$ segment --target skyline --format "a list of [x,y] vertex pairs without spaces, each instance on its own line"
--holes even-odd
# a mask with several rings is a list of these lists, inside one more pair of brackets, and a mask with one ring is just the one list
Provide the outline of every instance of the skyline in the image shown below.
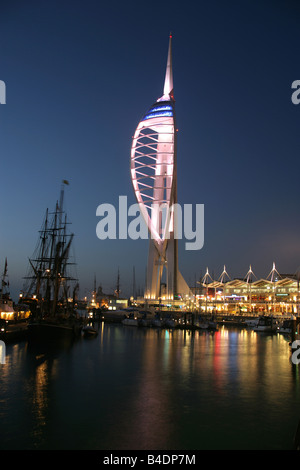
[[[136,288],[143,288],[148,254],[148,240],[99,240],[96,235],[98,205],[104,203],[118,204],[118,196],[127,196],[129,205],[135,202],[130,175],[130,149],[134,130],[151,102],[155,102],[163,88],[169,33],[173,35],[173,67],[178,133],[178,203],[183,204],[205,204],[205,228],[204,247],[196,252],[185,251],[184,240],[178,242],[180,269],[188,284],[192,285],[208,270],[215,279],[219,278],[225,264],[230,277],[245,277],[250,264],[257,277],[267,277],[274,261],[280,273],[295,273],[300,266],[300,218],[298,214],[298,182],[300,139],[299,133],[300,109],[291,102],[292,82],[300,78],[298,53],[300,9],[294,2],[230,2],[226,6],[220,1],[202,3],[196,7],[175,2],[155,3],[152,10],[135,2],[100,6],[95,2],[54,2],[42,5],[35,1],[22,4],[18,1],[0,6],[0,42],[3,46],[0,61],[0,79],[6,83],[6,105],[0,105],[0,146],[2,177],[0,268],[1,273],[7,256],[11,295],[16,302],[28,265],[28,258],[33,254],[46,208],[53,209],[59,196],[61,181],[66,178],[70,184],[65,191],[65,207],[75,235],[74,246],[81,298],[93,290],[94,276],[107,294],[115,289],[119,268],[122,296],[131,294],[133,266],[136,273]],[[156,21],[158,10],[164,21]]]

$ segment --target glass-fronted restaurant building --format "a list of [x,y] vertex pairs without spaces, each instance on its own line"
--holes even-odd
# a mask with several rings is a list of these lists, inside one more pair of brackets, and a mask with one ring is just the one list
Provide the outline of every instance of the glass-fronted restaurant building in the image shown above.
[[205,284],[201,283],[195,290],[198,307],[199,311],[206,311],[210,312],[214,311],[235,314],[252,313],[297,314],[299,311],[299,280],[294,276],[285,276],[274,280],[260,279],[253,282],[241,279],[236,279],[225,282],[215,281]]

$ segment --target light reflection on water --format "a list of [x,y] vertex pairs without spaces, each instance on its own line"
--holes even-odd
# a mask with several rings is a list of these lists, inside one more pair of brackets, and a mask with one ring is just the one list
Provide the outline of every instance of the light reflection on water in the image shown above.
[[269,336],[248,330],[223,327],[213,333],[148,329],[100,324],[98,337],[90,340],[82,338],[73,344],[35,346],[25,342],[7,346],[6,364],[0,364],[0,449],[169,449],[288,449],[292,447],[294,434],[300,417],[299,392],[299,368],[291,363],[288,339],[278,334]]

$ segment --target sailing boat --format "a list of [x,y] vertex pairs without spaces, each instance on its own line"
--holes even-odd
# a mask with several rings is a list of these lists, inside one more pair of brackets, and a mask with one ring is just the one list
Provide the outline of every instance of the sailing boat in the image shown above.
[[0,292],[0,319],[9,320],[13,320],[14,318],[15,313],[13,305],[13,302],[8,291],[9,283],[8,279],[7,266],[7,259],[5,259],[5,265],[2,277],[2,280]]
[[[30,303],[33,320],[28,323],[28,329],[31,336],[41,336],[73,335],[80,332],[81,326],[75,315],[75,297],[78,286],[77,280],[69,274],[69,264],[75,264],[70,262],[70,251],[73,238],[73,234],[69,234],[67,228],[69,223],[63,208],[64,196],[64,187],[69,182],[63,179],[59,202],[57,201],[54,213],[47,210],[40,233],[38,244],[33,256],[29,261],[29,274],[25,277],[27,284],[22,302]],[[70,298],[71,283],[76,284],[73,288],[73,298]]]

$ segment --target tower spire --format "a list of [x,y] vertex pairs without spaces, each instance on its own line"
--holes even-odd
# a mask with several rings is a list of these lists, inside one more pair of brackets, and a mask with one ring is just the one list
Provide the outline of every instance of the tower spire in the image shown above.
[[172,61],[172,35],[170,32],[169,39],[169,44],[167,60],[166,72],[165,77],[163,95],[158,101],[165,101],[174,100],[173,86],[173,82]]

